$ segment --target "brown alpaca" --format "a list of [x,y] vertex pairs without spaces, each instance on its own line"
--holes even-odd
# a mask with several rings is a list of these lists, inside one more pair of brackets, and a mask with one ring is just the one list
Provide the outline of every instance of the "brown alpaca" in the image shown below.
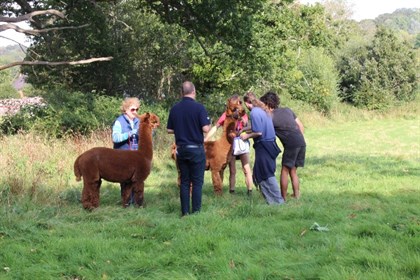
[[93,148],[85,152],[78,157],[74,164],[74,173],[78,182],[83,178],[82,204],[85,209],[92,209],[99,206],[99,199],[101,179],[112,182],[124,183],[122,194],[122,203],[123,207],[127,207],[130,194],[134,189],[134,200],[136,206],[142,206],[144,197],[144,182],[150,173],[153,155],[152,138],[152,130],[160,124],[159,118],[154,113],[145,113],[140,116],[139,151],[119,150],[102,147]]
[[232,103],[228,98],[227,104],[226,119],[223,125],[223,134],[217,141],[208,141],[204,142],[204,146],[206,155],[206,169],[211,171],[213,187],[216,195],[222,195],[223,191],[222,189],[223,185],[223,177],[224,171],[232,155],[232,145],[233,139],[236,135],[235,127],[237,119],[245,114],[245,111],[240,103]]
[[[236,135],[235,129],[236,121],[246,113],[239,100],[234,100],[228,99],[226,109],[226,119],[223,126],[223,134],[217,141],[208,141],[204,142],[204,145],[206,157],[206,170],[210,170],[212,174],[212,180],[214,191],[217,195],[221,195],[223,193],[222,189],[223,185],[223,173],[232,155],[232,145],[233,139]],[[176,162],[176,146],[174,143],[171,148],[171,156]],[[178,175],[178,187],[180,184],[180,173],[177,165]]]

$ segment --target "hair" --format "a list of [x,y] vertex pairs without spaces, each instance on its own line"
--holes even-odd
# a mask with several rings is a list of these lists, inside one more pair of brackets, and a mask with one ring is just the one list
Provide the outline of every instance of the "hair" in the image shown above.
[[136,97],[128,97],[130,98],[125,98],[122,102],[120,109],[122,113],[125,113],[127,109],[128,109],[132,106],[134,106],[138,108],[140,107],[140,102],[138,98]]
[[193,83],[189,81],[185,81],[182,85],[182,93],[183,95],[187,95],[193,93],[195,91],[195,87]]
[[232,101],[239,100],[240,104],[241,103],[240,96],[239,95],[235,93],[236,94],[234,94],[228,99]]
[[253,92],[248,92],[244,95],[243,100],[244,98],[244,102],[250,103],[255,107],[259,107],[266,111],[267,112],[269,111],[266,105],[260,100],[259,100]]
[[270,92],[265,93],[260,99],[262,102],[266,104],[268,108],[273,109],[274,109],[278,108],[280,104],[280,100],[277,94],[274,92],[268,91]]

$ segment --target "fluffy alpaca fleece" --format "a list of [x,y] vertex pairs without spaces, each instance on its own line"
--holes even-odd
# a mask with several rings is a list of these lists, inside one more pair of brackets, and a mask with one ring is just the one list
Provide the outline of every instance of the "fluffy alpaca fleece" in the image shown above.
[[153,156],[152,135],[152,130],[160,124],[159,118],[154,113],[145,113],[140,116],[139,141],[139,151],[119,150],[102,147],[98,147],[90,149],[79,156],[74,163],[74,173],[78,182],[83,178],[82,204],[85,209],[91,209],[99,207],[99,200],[100,188],[102,179],[111,182],[123,183],[122,198],[122,203],[123,207],[127,207],[130,195],[133,189],[134,191],[135,206],[142,206],[144,197],[144,182],[150,174]]
[[206,154],[206,169],[211,171],[213,187],[216,195],[222,195],[223,191],[222,189],[223,185],[223,174],[226,167],[232,156],[232,147],[233,139],[236,135],[235,125],[236,127],[236,121],[244,115],[245,111],[239,99],[233,99],[229,98],[227,101],[226,112],[226,119],[223,125],[223,133],[221,137],[215,141],[208,141],[204,142],[204,146]]
[[[236,135],[235,128],[236,121],[246,113],[239,99],[233,100],[229,99],[227,100],[226,113],[227,116],[223,126],[223,134],[217,141],[206,141],[204,145],[206,157],[206,170],[210,170],[212,175],[212,181],[215,194],[220,195],[223,193],[222,186],[223,188],[223,173],[232,155],[232,145],[233,139]],[[176,161],[176,146],[174,143],[171,148],[171,158]],[[178,175],[178,186],[180,186],[180,173],[177,165]]]

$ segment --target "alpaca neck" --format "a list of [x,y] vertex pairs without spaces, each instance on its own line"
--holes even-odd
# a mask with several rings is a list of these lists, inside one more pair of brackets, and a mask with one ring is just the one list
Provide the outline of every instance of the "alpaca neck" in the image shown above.
[[229,145],[233,142],[232,136],[229,135],[233,132],[236,132],[235,128],[236,124],[236,120],[230,117],[227,117],[224,123],[223,128],[223,137],[221,137],[221,141]]
[[140,124],[139,143],[139,150],[145,158],[152,159],[153,155],[152,135],[152,131],[151,127],[147,124]]

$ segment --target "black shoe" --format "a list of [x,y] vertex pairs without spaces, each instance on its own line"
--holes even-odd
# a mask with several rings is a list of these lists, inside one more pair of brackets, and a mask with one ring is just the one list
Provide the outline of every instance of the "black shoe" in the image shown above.
[[234,194],[235,192],[235,190],[234,189],[230,189],[229,192],[230,194]]
[[252,196],[252,189],[250,190],[248,190],[247,193],[248,196]]

